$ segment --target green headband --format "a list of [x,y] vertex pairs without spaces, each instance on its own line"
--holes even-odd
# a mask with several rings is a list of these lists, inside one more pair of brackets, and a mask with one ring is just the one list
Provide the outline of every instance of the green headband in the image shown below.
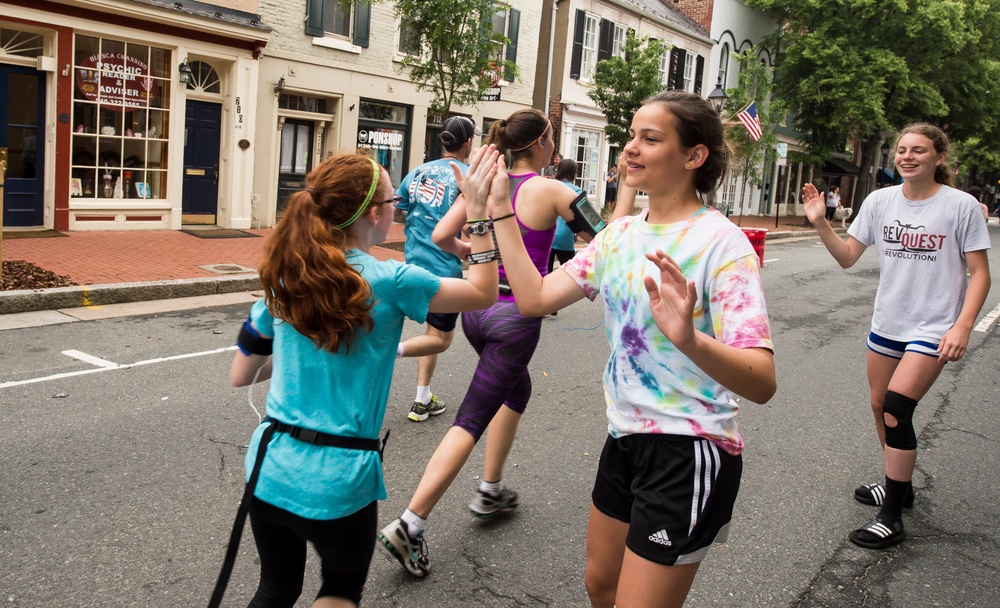
[[363,202],[353,216],[345,222],[338,225],[337,227],[342,229],[347,227],[357,220],[367,207],[374,195],[379,181],[379,175],[380,169],[378,163],[369,158],[369,162],[373,165],[373,179],[366,197]]

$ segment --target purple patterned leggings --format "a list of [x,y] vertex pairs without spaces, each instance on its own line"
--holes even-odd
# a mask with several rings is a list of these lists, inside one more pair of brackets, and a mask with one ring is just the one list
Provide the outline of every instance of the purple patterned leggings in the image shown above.
[[524,317],[519,313],[515,302],[499,301],[488,309],[463,313],[462,322],[463,331],[480,358],[468,391],[459,409],[453,425],[467,430],[477,442],[501,406],[505,406],[522,415],[531,395],[532,384],[527,367],[539,341],[542,317]]

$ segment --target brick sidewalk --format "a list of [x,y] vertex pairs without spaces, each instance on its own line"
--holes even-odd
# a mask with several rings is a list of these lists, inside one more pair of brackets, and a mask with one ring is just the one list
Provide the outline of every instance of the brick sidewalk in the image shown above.
[[[94,285],[133,282],[215,277],[221,274],[200,267],[207,265],[236,265],[256,269],[263,258],[264,246],[272,229],[245,230],[261,238],[202,238],[175,230],[136,231],[66,232],[64,237],[35,238],[9,238],[2,241],[2,259],[27,261],[41,268],[66,277],[78,285]],[[375,246],[371,252],[377,258],[403,260],[402,252]],[[402,225],[393,225],[388,240],[403,241]]]

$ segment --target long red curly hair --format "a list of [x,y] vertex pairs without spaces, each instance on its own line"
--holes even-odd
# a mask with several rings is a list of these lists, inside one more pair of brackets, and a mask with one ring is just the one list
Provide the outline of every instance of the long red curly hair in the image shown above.
[[288,323],[322,349],[336,353],[342,346],[347,352],[356,343],[361,331],[370,332],[374,325],[371,313],[374,303],[370,286],[357,269],[348,263],[345,256],[348,228],[337,228],[355,214],[378,177],[369,158],[359,154],[341,154],[325,160],[306,176],[306,189],[291,196],[285,213],[269,239],[260,271],[267,307],[274,317]]

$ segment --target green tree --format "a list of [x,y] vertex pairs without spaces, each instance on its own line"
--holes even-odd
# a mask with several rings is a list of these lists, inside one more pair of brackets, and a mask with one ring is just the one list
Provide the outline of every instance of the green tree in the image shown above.
[[500,55],[500,51],[509,41],[506,36],[495,33],[492,18],[501,8],[492,0],[395,0],[395,12],[402,24],[413,53],[405,56],[401,62],[401,70],[408,71],[409,79],[416,84],[418,90],[432,92],[434,96],[429,108],[432,113],[449,114],[452,106],[476,106],[494,79],[504,78],[509,81],[517,77],[517,66]]
[[[786,108],[780,100],[772,99],[773,77],[772,70],[758,59],[759,47],[751,47],[733,56],[739,65],[738,86],[727,91],[728,96],[725,109],[729,114],[729,120],[733,122],[727,132],[727,139],[733,151],[731,170],[741,177],[740,214],[743,210],[748,183],[760,187],[763,183],[762,167],[764,162],[775,149],[777,139],[773,132],[774,125],[786,115]],[[756,142],[735,118],[735,114],[746,108],[751,102],[755,102],[757,113],[761,126],[761,136]]]
[[[804,133],[812,154],[823,159],[855,137],[860,142],[862,178],[868,176],[883,136],[918,119],[943,124],[958,138],[977,129],[996,133],[1000,109],[983,94],[996,72],[997,0],[841,0],[824,2],[795,0],[746,0],[747,7],[769,11],[784,24],[773,43],[780,48],[775,92],[795,113],[795,126]],[[855,189],[854,207],[857,211],[867,193],[866,183]],[[994,33],[992,40],[986,41],[986,31]]]
[[624,44],[624,57],[615,56],[598,62],[595,67],[593,79],[588,95],[603,112],[607,121],[605,131],[611,143],[622,148],[628,141],[632,117],[645,99],[661,91],[663,87],[660,71],[662,56],[669,47],[659,40],[646,36],[638,37],[629,31]]

